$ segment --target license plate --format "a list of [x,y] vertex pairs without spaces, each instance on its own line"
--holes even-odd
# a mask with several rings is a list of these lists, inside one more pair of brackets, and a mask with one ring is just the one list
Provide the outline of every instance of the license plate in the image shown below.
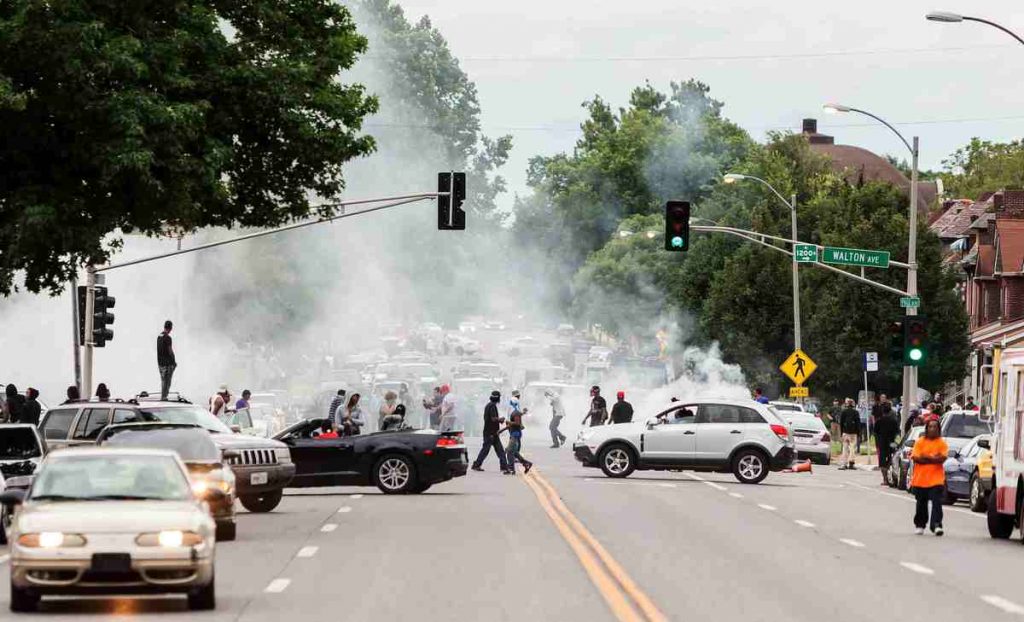
[[127,572],[131,570],[131,558],[130,554],[124,553],[98,553],[92,555],[91,564],[91,570],[99,572]]
[[268,483],[268,472],[257,472],[251,474],[250,479],[251,485],[263,485]]
[[795,437],[796,443],[801,444],[815,444],[815,439],[811,437]]

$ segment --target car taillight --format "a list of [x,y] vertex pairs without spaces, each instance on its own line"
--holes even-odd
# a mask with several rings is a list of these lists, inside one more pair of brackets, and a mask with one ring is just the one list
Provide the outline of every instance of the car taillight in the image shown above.
[[443,436],[439,437],[436,443],[436,447],[450,447],[464,445],[464,438],[462,434],[458,434],[454,436]]
[[770,427],[772,431],[784,441],[788,441],[789,436],[789,432],[787,427],[783,425],[775,424],[771,424]]
[[821,442],[831,442],[831,438],[829,433],[825,432],[822,437]]

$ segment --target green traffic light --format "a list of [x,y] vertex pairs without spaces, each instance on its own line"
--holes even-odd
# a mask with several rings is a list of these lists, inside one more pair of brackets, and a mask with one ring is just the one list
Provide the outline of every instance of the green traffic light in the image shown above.
[[680,236],[676,236],[671,239],[671,245],[675,248],[682,248],[684,243],[683,242],[683,238]]
[[912,348],[909,352],[909,359],[913,361],[922,361],[924,354],[922,350],[918,348]]

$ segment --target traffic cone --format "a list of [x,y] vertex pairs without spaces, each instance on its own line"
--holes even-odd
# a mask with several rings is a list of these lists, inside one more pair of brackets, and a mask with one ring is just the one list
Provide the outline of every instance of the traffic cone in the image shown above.
[[805,472],[812,473],[812,464],[809,459],[803,462],[795,462],[788,468],[782,472],[789,473],[798,473]]

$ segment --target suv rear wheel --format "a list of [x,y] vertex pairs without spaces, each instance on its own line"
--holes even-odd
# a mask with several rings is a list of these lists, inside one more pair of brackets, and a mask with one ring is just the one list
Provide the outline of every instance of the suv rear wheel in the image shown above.
[[1015,517],[1008,515],[999,513],[994,499],[992,499],[987,508],[987,519],[988,529],[991,537],[997,539],[1008,539],[1013,533]]
[[767,456],[761,451],[754,449],[743,449],[733,458],[733,471],[734,475],[740,483],[747,484],[756,484],[762,481],[767,477],[769,470],[769,466]]
[[249,495],[240,495],[239,499],[244,508],[249,511],[255,513],[265,513],[274,510],[280,502],[283,494],[281,489],[264,493]]
[[636,459],[631,449],[625,445],[621,444],[613,444],[603,449],[599,456],[599,465],[605,475],[611,478],[624,478],[629,476],[636,468]]

